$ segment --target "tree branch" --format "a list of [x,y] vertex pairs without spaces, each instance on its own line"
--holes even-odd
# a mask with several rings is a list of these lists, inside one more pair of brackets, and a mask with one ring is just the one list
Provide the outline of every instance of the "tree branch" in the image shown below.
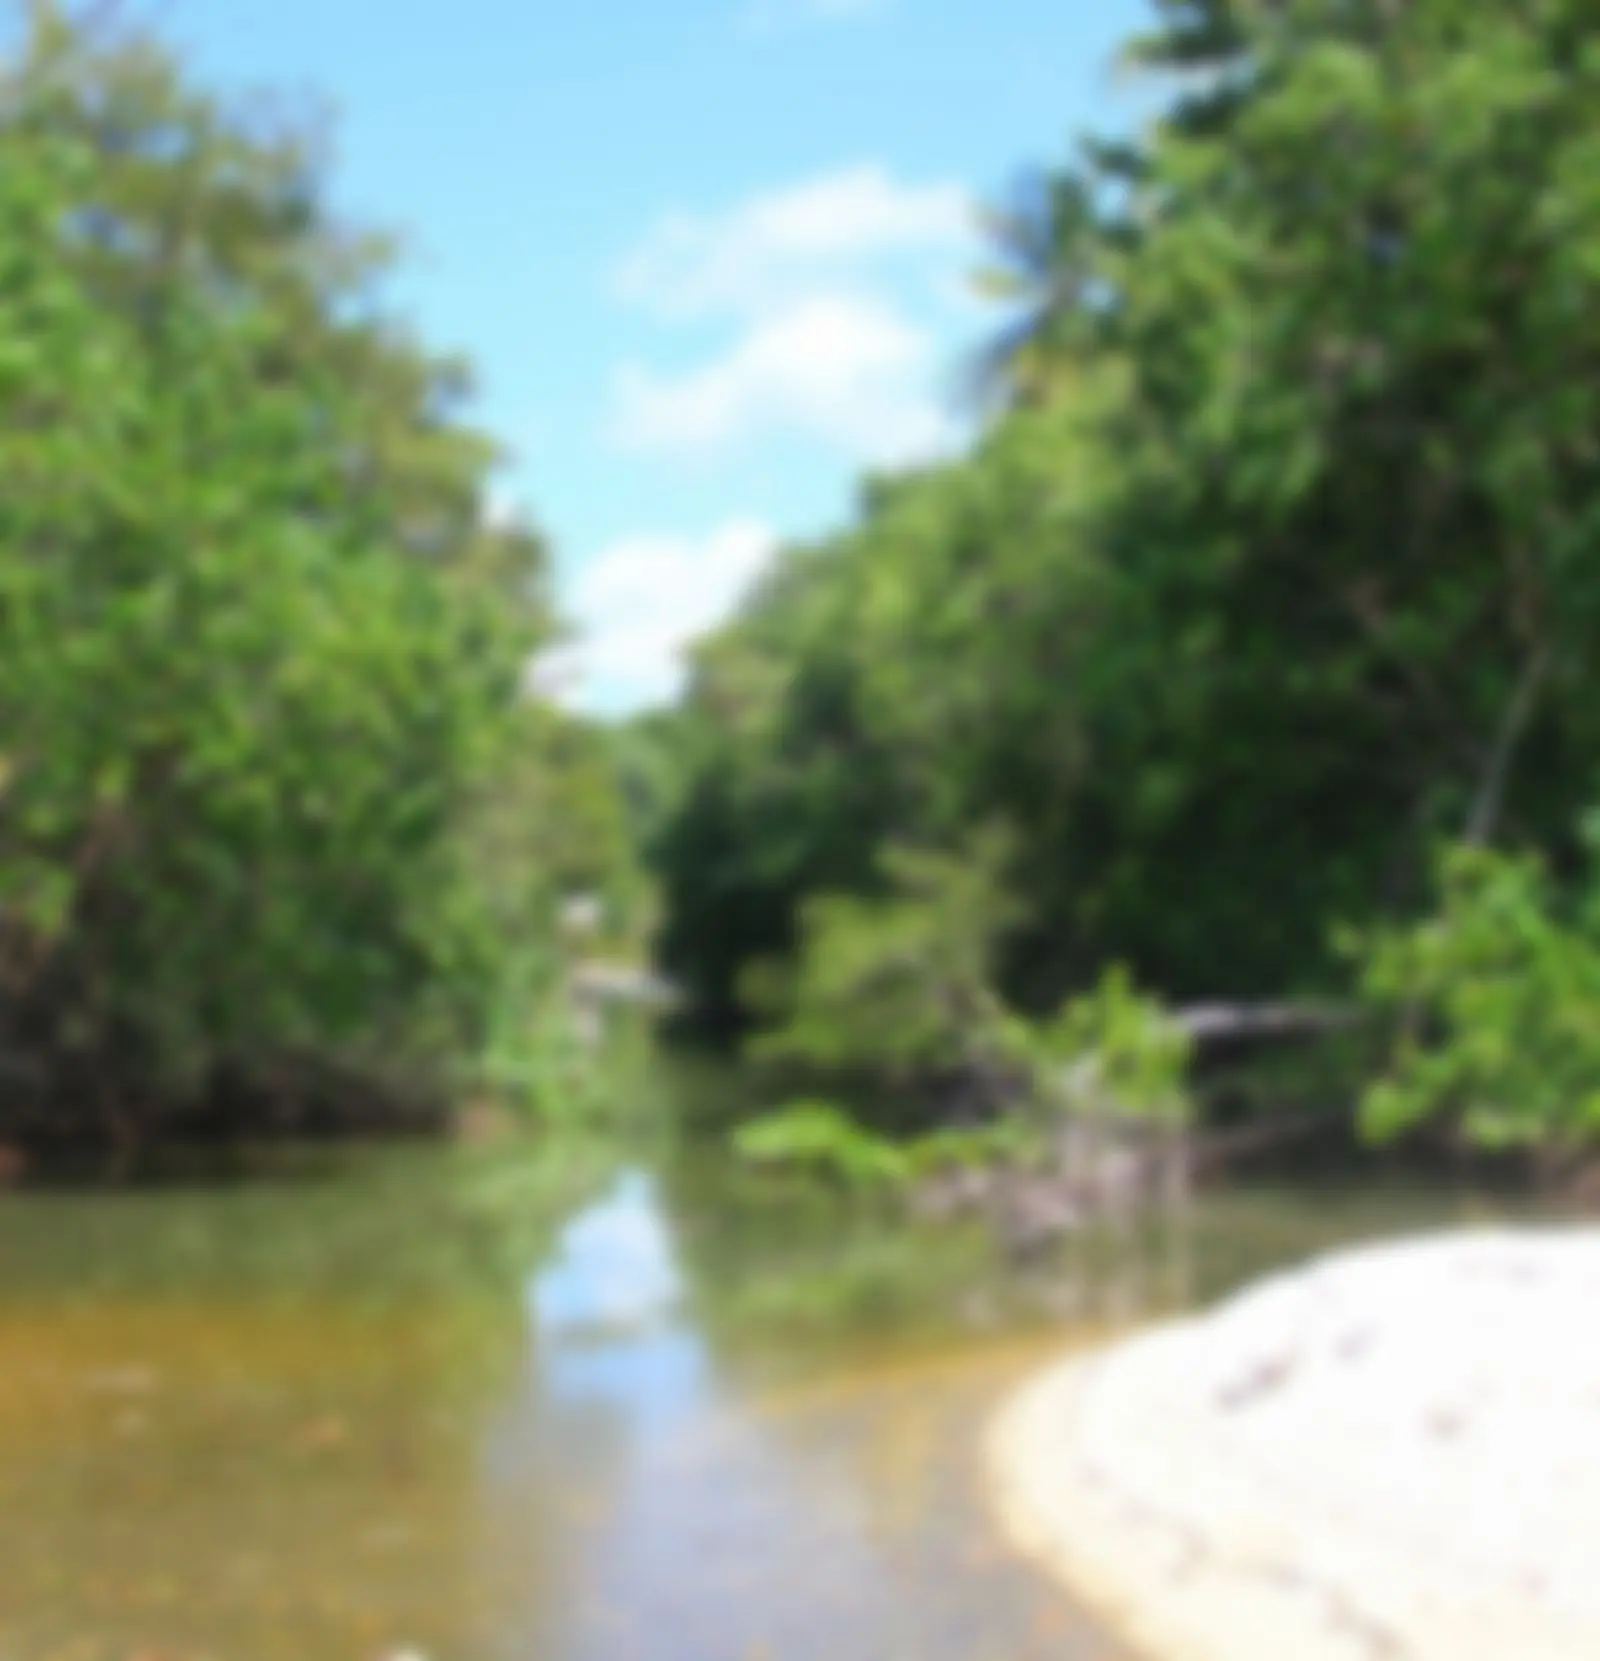
[[1499,819],[1510,769],[1516,751],[1531,721],[1539,692],[1550,668],[1553,655],[1547,643],[1543,644],[1532,653],[1515,688],[1489,752],[1463,838],[1468,845],[1483,846],[1491,839]]

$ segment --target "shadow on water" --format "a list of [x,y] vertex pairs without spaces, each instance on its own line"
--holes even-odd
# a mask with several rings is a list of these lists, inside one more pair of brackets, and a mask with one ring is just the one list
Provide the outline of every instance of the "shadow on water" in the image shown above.
[[[524,1152],[409,1151],[349,1161],[338,1180],[120,1195],[21,1195],[0,1204],[0,1657],[31,1661],[336,1661],[414,1651],[439,1661],[793,1661],[823,1655],[843,1661],[1087,1661],[1110,1654],[1057,1594],[1004,1552],[991,1531],[978,1487],[977,1435],[990,1404],[1041,1355],[1086,1330],[1040,1299],[1019,1298],[979,1239],[958,1230],[907,1231],[819,1196],[783,1196],[694,1165],[616,1173],[561,1227],[558,1202],[573,1180]],[[1210,1204],[1195,1220],[1193,1284],[1206,1295],[1315,1246],[1456,1216],[1456,1202],[1398,1194],[1318,1201],[1259,1194]]]

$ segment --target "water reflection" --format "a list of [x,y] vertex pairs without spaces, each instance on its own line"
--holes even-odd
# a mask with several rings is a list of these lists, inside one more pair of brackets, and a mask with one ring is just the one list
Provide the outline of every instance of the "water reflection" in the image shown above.
[[[1038,1354],[987,1338],[951,1339],[950,1315],[973,1289],[1005,1302],[967,1247],[818,1206],[802,1212],[727,1183],[629,1174],[557,1232],[547,1177],[520,1156],[468,1161],[436,1151],[364,1164],[328,1181],[117,1195],[32,1195],[0,1201],[0,1660],[366,1661],[405,1649],[446,1661],[1081,1661],[1106,1653],[1052,1591],[999,1548],[975,1485],[976,1432],[991,1402]],[[1416,1203],[1307,1206],[1298,1197],[1207,1203],[1195,1239],[1203,1290],[1336,1240],[1413,1225],[1429,1213]],[[901,1344],[911,1315],[944,1321],[937,1360]]]
[[647,1173],[632,1169],[620,1175],[608,1196],[583,1211],[561,1231],[552,1262],[535,1276],[529,1298],[540,1334],[548,1340],[619,1329],[624,1333],[668,1316],[682,1299],[683,1281],[669,1227],[661,1209],[655,1183]]
[[580,1213],[562,1232],[551,1262],[532,1280],[528,1301],[533,1318],[542,1424],[556,1449],[568,1444],[563,1421],[572,1414],[612,1413],[632,1436],[662,1432],[710,1398],[710,1371],[705,1342],[682,1318],[684,1280],[654,1181],[644,1172],[627,1171],[601,1201]]
[[[634,1171],[565,1230],[553,1260],[532,1286],[535,1374],[522,1450],[525,1474],[549,1495],[581,1491],[585,1503],[567,1507],[559,1585],[546,1563],[523,1623],[523,1653],[580,1661],[619,1661],[647,1654],[662,1661],[799,1661],[822,1653],[846,1661],[924,1661],[1060,1655],[1066,1616],[1050,1593],[996,1553],[979,1563],[987,1531],[974,1493],[957,1493],[981,1400],[924,1378],[788,1408],[750,1393],[721,1368],[694,1324],[671,1227],[655,1182]],[[893,1454],[917,1425],[926,1433],[911,1466]],[[944,1492],[914,1493],[930,1472],[943,1472]],[[883,1504],[885,1478],[911,1503]],[[1073,1657],[1100,1654],[1081,1633]]]

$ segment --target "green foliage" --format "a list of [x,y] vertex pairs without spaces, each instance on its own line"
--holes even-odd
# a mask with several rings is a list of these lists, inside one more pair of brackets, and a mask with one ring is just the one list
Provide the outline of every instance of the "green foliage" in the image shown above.
[[794,1061],[826,1070],[865,1066],[904,1077],[960,1066],[973,1058],[975,1040],[986,1041],[988,1025],[1003,1018],[990,985],[994,939],[1012,910],[999,883],[1006,839],[992,832],[956,856],[903,847],[885,848],[879,861],[888,894],[876,899],[817,894],[802,905],[800,957],[793,975],[777,964],[757,965],[746,974],[746,998],[753,1006],[782,1017],[782,1024],[755,1037],[748,1049],[756,1059]]
[[1036,1029],[1034,1053],[1045,1082],[1041,1094],[1055,1109],[1077,1115],[1136,1119],[1176,1126],[1191,1120],[1195,1108],[1187,1083],[1192,1046],[1187,1032],[1156,1002],[1137,993],[1125,968],[1116,966],[1106,972],[1096,989],[1066,1003],[1054,1019]]
[[1026,1157],[1034,1143],[1025,1123],[1012,1118],[981,1126],[947,1127],[899,1140],[869,1130],[834,1103],[806,1099],[738,1126],[730,1141],[737,1156],[753,1165],[792,1169],[832,1178],[857,1191],[880,1190],[903,1192],[917,1181],[942,1173]]
[[470,1082],[525,1122],[547,1130],[569,1132],[599,1118],[606,1097],[594,1060],[578,1031],[564,986],[545,955],[527,952],[509,962],[490,1012],[481,1048],[470,1070]]
[[[850,909],[883,899],[885,847],[953,847],[995,819],[1014,833],[1004,886],[1026,904],[995,940],[1000,985],[1016,1008],[1048,1012],[1120,961],[1169,1000],[1329,991],[1346,980],[1331,927],[1413,916],[1426,902],[1430,850],[1445,837],[1535,847],[1563,872],[1600,743],[1593,666],[1600,661],[1600,186],[1600,68],[1578,0],[1485,12],[1456,4],[1240,6],[1170,4],[1128,56],[1145,74],[1187,73],[1161,119],[1128,144],[1088,144],[997,214],[996,261],[1019,313],[985,364],[995,415],[967,457],[864,487],[855,523],[823,544],[793,550],[733,623],[702,646],[671,748],[676,779],[650,842],[664,897],[663,959],[716,1028],[750,1018],[748,964],[778,957],[801,981],[833,963],[812,994],[841,1034],[883,916]],[[896,1020],[910,1048],[939,1028]]]
[[732,1139],[735,1153],[753,1164],[805,1169],[836,1177],[853,1188],[901,1187],[911,1178],[912,1166],[904,1151],[892,1142],[861,1127],[838,1107],[822,1101],[801,1101],[738,1127]]
[[[949,1125],[898,1140],[867,1128],[832,1102],[805,1099],[741,1125],[732,1134],[736,1154],[752,1163],[806,1169],[835,1177],[851,1187],[898,1190],[943,1171],[1000,1163],[1025,1163],[1040,1152],[1063,1119],[1139,1120],[1177,1128],[1190,1122],[1194,1103],[1186,1085],[1191,1046],[1187,1034],[1154,1002],[1137,994],[1125,970],[1110,970],[1094,991],[1069,1002],[1049,1022],[1027,1023],[1006,1015],[980,981],[992,1021],[948,1028],[937,1050],[919,1046],[918,1059],[959,1052],[970,1060],[986,1042],[992,1057],[1025,1062],[1029,1071],[1018,1097],[1007,1112],[982,1125]],[[857,1067],[904,1067],[905,1049],[894,1030],[881,1027],[875,1048],[870,1025],[850,1030],[848,1056]],[[831,1028],[820,1054],[837,1066],[844,1035]],[[925,1018],[927,1010],[913,1003],[911,1014]]]
[[757,1034],[747,1047],[755,1059],[795,1063],[827,1076],[878,1078],[940,1103],[940,1086],[953,1080],[968,1092],[964,1117],[992,1123],[950,1126],[895,1145],[817,1103],[759,1123],[757,1141],[739,1147],[787,1158],[804,1151],[846,1173],[898,1164],[902,1176],[1018,1151],[1065,1115],[1132,1118],[1178,1126],[1193,1116],[1187,1078],[1191,1047],[1187,1033],[1155,1001],[1138,994],[1126,969],[1115,965],[1090,992],[1067,1001],[1048,1020],[1030,1021],[1007,1009],[993,983],[996,937],[1017,912],[1001,881],[1010,839],[991,829],[958,857],[902,848],[888,850],[883,862],[890,892],[876,900],[820,895],[805,903],[803,944],[794,972],[751,973],[750,1001],[785,1016],[782,1024]]
[[1600,1134],[1600,890],[1590,883],[1576,903],[1564,903],[1535,857],[1457,847],[1440,860],[1438,912],[1422,924],[1381,935],[1366,944],[1363,989],[1379,1008],[1399,1014],[1398,1033],[1386,1075],[1370,1088],[1362,1105],[1366,1127],[1375,1137],[1390,1138],[1438,1114],[1456,1114],[1469,1138],[1485,1146],[1542,1145],[1554,1151],[1577,1150]]
[[901,1144],[911,1177],[916,1180],[998,1164],[1026,1162],[1037,1151],[1038,1141],[1034,1129],[1022,1115],[1012,1114],[986,1124],[946,1126],[922,1133]]
[[546,940],[558,884],[616,855],[592,781],[568,784],[584,741],[521,694],[525,661],[553,638],[544,544],[529,530],[491,525],[484,503],[496,448],[460,419],[466,371],[409,339],[379,307],[386,244],[336,223],[323,202],[316,131],[224,106],[190,87],[172,59],[147,39],[92,31],[42,5],[21,52],[0,73],[0,751],[0,1038],[8,1118],[133,1140],[159,1123],[247,1100],[292,1113],[308,1071],[335,1062],[408,1094],[444,1089],[504,1015],[509,976],[524,991],[558,969]]

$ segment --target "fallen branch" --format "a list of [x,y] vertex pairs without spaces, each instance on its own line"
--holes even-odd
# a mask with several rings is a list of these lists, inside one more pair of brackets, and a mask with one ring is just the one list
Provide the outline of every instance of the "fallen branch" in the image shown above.
[[1365,1012],[1351,1005],[1299,1002],[1241,1004],[1213,1003],[1194,1005],[1174,1011],[1173,1018],[1197,1044],[1247,1038],[1323,1036],[1360,1025],[1366,1018]]

